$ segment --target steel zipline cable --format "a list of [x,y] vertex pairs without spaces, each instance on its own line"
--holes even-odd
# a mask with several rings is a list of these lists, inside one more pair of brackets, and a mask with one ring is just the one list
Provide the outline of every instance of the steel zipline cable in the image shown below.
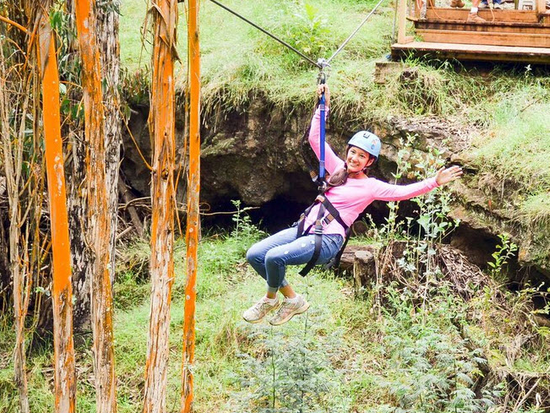
[[334,53],[325,63],[329,64],[331,60],[339,54],[340,52],[347,44],[356,34],[378,8],[382,3],[385,0],[379,0],[379,1],[376,5],[360,24],[356,29],[355,31],[350,34],[350,35]]
[[231,9],[215,0],[209,0],[212,2],[243,20],[254,27],[266,34],[272,38],[285,46],[299,55],[304,59],[322,70],[322,67],[317,63],[286,42],[280,39],[266,30],[244,17],[239,14]]
[[216,0],[210,0],[210,1],[241,19],[267,35],[291,50],[313,65],[320,69],[322,71],[327,67],[332,59],[337,56],[356,34],[378,8],[384,0],[380,0],[376,5],[360,24],[343,43],[328,60],[326,60],[321,58],[316,62],[286,42],[239,14]]

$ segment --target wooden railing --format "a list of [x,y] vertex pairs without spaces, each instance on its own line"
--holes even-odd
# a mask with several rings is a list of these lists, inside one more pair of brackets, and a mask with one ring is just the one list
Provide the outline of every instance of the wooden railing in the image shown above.
[[[408,12],[411,8],[409,6],[409,0],[398,0],[397,15],[397,24],[398,28],[397,39],[397,43],[402,44],[409,43],[413,41],[413,36],[406,36],[406,30],[407,18],[414,19],[414,16],[408,16]],[[544,1],[546,0],[539,0]]]
[[[407,21],[421,21],[426,15],[426,7],[438,9],[432,5],[435,0],[397,0],[397,44],[406,44],[411,42],[414,40],[413,36],[407,35]],[[546,0],[534,0],[533,3],[534,7],[532,17],[540,23],[548,23],[550,20],[550,10],[546,10]],[[514,13],[514,10],[508,10],[507,13]],[[467,12],[463,8],[460,14]],[[453,9],[455,10],[454,14],[458,13],[458,9]],[[484,28],[480,28],[480,32],[484,32]],[[525,13],[527,10],[521,10],[521,13]],[[447,7],[443,7],[440,9],[447,9]],[[445,2],[451,0],[442,0]],[[522,21],[525,17],[521,17]],[[435,15],[439,17],[437,13]],[[440,19],[445,19],[444,17]]]

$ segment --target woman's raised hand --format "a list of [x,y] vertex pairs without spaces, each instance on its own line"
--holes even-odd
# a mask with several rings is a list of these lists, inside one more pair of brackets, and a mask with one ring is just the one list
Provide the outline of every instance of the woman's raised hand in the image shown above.
[[319,84],[317,87],[317,91],[318,99],[320,100],[323,93],[324,91],[325,97],[325,106],[327,109],[330,105],[330,92],[329,88],[327,84]]
[[448,168],[443,168],[439,169],[436,175],[436,180],[437,184],[441,186],[460,178],[462,176],[463,172],[461,167],[455,165]]

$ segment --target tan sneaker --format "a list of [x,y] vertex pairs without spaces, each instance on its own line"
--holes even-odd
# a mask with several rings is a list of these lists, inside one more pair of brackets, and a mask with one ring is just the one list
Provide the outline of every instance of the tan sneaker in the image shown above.
[[269,302],[267,297],[263,297],[251,307],[244,312],[243,315],[244,320],[250,323],[257,323],[261,322],[264,317],[271,312],[275,310],[279,305],[278,298],[274,304],[272,304]]
[[467,20],[467,23],[482,23],[486,22],[486,20],[482,18],[476,13],[469,13]]
[[301,314],[308,310],[310,305],[302,296],[298,294],[295,299],[291,301],[287,299],[284,300],[281,305],[274,317],[269,321],[272,325],[276,326],[281,325],[285,323],[291,319],[294,315]]
[[461,0],[451,0],[450,7],[453,8],[463,8],[465,5],[465,3]]

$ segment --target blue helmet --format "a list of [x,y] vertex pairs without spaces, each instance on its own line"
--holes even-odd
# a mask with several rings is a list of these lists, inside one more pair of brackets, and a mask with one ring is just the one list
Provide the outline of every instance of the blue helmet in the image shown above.
[[379,138],[374,134],[368,131],[359,131],[349,140],[348,145],[354,146],[359,148],[367,152],[373,156],[378,159],[380,153],[381,147],[381,142]]

